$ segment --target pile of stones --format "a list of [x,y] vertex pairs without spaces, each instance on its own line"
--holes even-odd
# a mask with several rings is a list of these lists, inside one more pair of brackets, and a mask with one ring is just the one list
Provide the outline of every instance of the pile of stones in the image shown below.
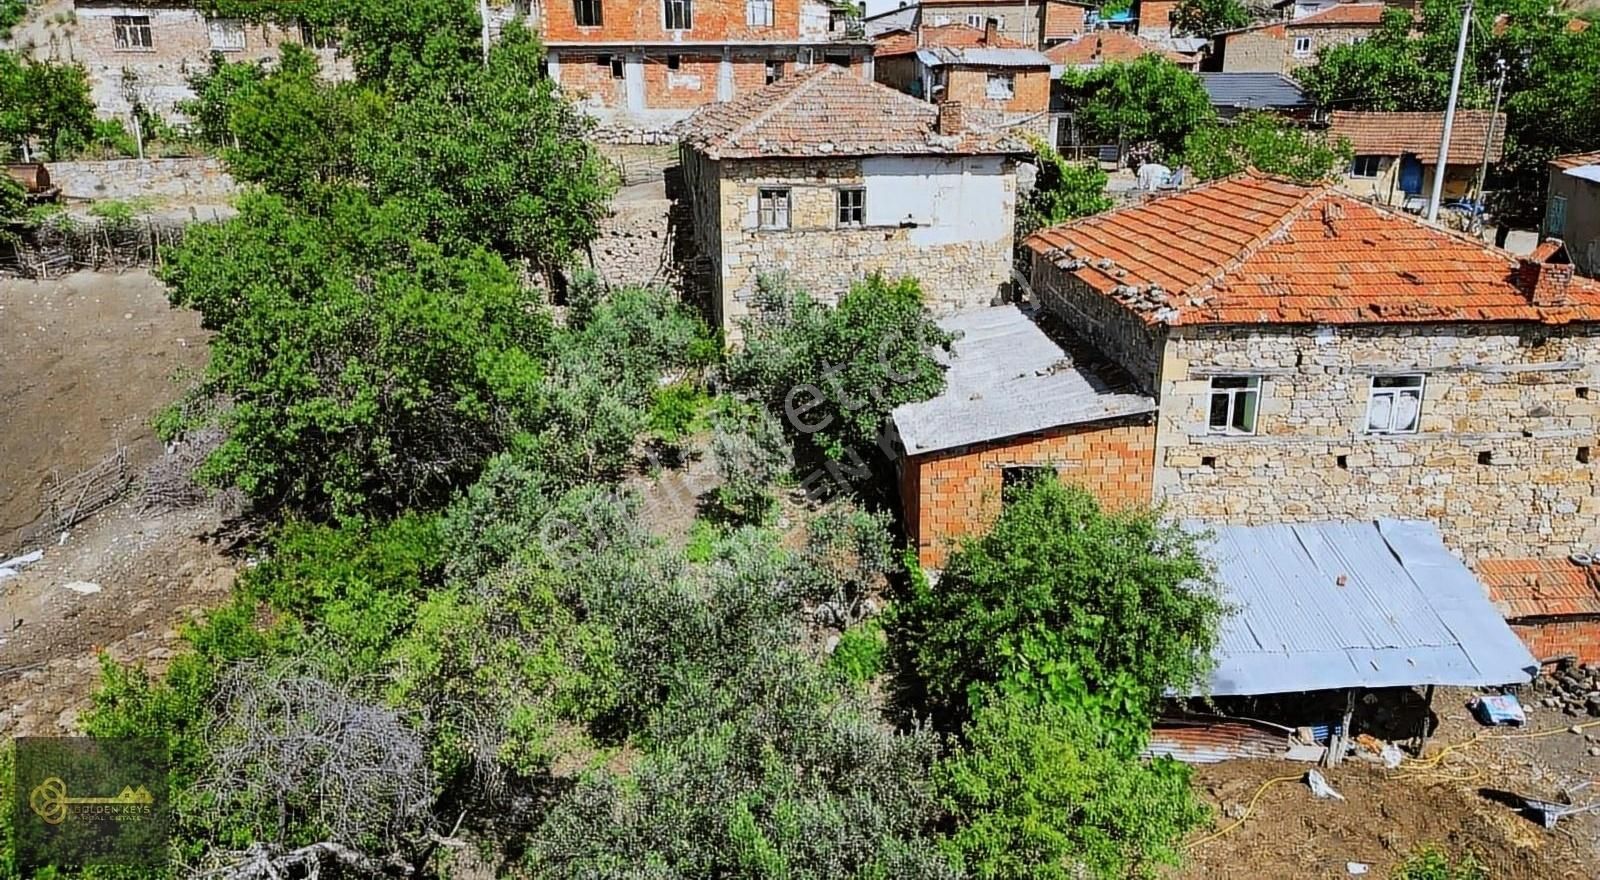
[[1570,716],[1591,716],[1600,717],[1600,666],[1579,665],[1570,661],[1563,661],[1552,673],[1541,677],[1533,684],[1533,695],[1540,705],[1561,711]]

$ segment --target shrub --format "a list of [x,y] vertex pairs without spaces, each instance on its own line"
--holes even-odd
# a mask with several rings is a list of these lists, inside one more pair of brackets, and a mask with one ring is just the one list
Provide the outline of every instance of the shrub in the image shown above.
[[1490,874],[1471,854],[1464,856],[1457,862],[1436,847],[1424,847],[1411,855],[1396,868],[1392,876],[1394,880],[1488,880]]
[[766,409],[734,406],[721,408],[713,417],[713,431],[710,448],[721,482],[717,489],[717,499],[724,512],[737,522],[762,523],[771,515],[778,503],[772,487],[788,475],[794,462],[780,423]]
[[881,618],[873,617],[857,623],[844,631],[828,660],[828,666],[842,675],[847,681],[859,685],[867,683],[883,671],[887,657],[888,645]]

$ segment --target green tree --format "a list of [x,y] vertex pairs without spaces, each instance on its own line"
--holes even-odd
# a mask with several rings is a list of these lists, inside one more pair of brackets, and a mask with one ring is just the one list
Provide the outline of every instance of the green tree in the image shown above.
[[901,642],[909,647],[911,667],[935,704],[959,712],[983,697],[989,687],[1069,707],[1112,738],[1132,738],[1167,687],[1184,689],[1203,682],[1224,608],[1210,581],[1210,566],[1198,549],[1198,536],[1148,511],[1105,512],[1087,491],[1046,478],[1012,490],[992,531],[961,546],[951,557],[936,590],[921,583],[897,609]]
[[1062,79],[1078,121],[1089,137],[1101,141],[1127,144],[1152,143],[1169,152],[1177,152],[1190,131],[1213,120],[1215,114],[1198,77],[1159,55],[1147,54],[1133,61],[1107,64],[1088,70],[1067,70]]
[[[238,146],[238,141],[232,129],[232,117],[235,106],[242,94],[257,86],[269,75],[266,65],[260,62],[230,62],[220,53],[212,53],[209,68],[193,72],[188,81],[195,98],[178,103],[178,109],[188,117],[198,138],[207,145],[218,148]],[[282,63],[294,70],[303,64],[298,45],[292,49],[286,44]]]
[[1096,732],[1083,730],[1083,721],[1061,706],[1002,699],[984,705],[966,728],[965,745],[940,763],[935,776],[942,801],[957,827],[944,841],[946,848],[960,857],[968,875],[979,880],[1070,880],[1085,877],[1119,880],[1156,877],[1160,867],[1179,864],[1182,838],[1206,819],[1207,811],[1190,792],[1188,768],[1168,758],[1146,762],[1127,752],[1104,749]]
[[833,309],[775,279],[764,280],[752,317],[743,321],[744,347],[727,363],[726,376],[733,390],[761,402],[784,420],[789,431],[805,437],[830,458],[841,459],[851,451],[863,460],[870,456],[894,406],[931,398],[944,390],[944,369],[931,355],[935,349],[948,347],[951,337],[934,322],[923,301],[920,285],[909,277],[894,282],[876,275],[853,286]]
[[21,155],[42,149],[53,159],[58,159],[89,144],[97,136],[86,71],[82,67],[33,61],[13,51],[0,51],[0,157]]
[[434,504],[473,477],[486,459],[533,425],[540,401],[540,354],[550,335],[549,320],[499,257],[481,250],[453,256],[414,236],[401,209],[371,204],[362,193],[345,193],[324,217],[298,213],[277,196],[257,195],[243,199],[239,216],[222,224],[196,226],[161,270],[173,304],[199,309],[205,326],[216,332],[201,394],[226,401],[220,417],[228,438],[207,461],[203,472],[217,483],[237,485],[259,501],[284,502],[313,514],[340,514]]
[[1324,137],[1281,117],[1268,113],[1247,113],[1227,123],[1216,123],[1194,130],[1185,140],[1182,160],[1200,180],[1210,180],[1238,173],[1250,167],[1307,182],[1323,180],[1346,166],[1352,157],[1348,143],[1330,145]]
[[1040,138],[1030,136],[1029,141],[1034,153],[1034,162],[1038,169],[1033,188],[1022,201],[1017,213],[1017,241],[1039,229],[1108,210],[1114,204],[1105,191],[1109,176],[1094,163],[1070,163]]
[[1174,31],[1181,35],[1208,37],[1220,31],[1240,28],[1250,24],[1250,14],[1239,0],[1182,0],[1174,10],[1172,24]]

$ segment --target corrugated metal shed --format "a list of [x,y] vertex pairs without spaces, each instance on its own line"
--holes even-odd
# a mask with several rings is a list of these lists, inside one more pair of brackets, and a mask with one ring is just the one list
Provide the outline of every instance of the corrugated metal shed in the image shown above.
[[938,398],[898,407],[891,414],[907,454],[919,454],[1062,426],[1155,411],[1154,399],[1137,392],[1130,378],[1086,347],[1074,346],[1071,352],[1042,328],[1032,313],[1007,305],[959,313],[939,320],[940,327],[959,335],[950,353],[936,355],[948,366],[945,391]]
[[1564,174],[1589,181],[1594,182],[1600,182],[1600,164],[1591,164],[1576,167],[1564,170]]
[[1231,72],[1206,72],[1198,74],[1213,106],[1249,109],[1289,109],[1307,107],[1311,104],[1297,83],[1285,76],[1275,73]]
[[1330,689],[1427,685],[1488,686],[1530,681],[1539,665],[1509,628],[1469,569],[1447,550],[1435,526],[1426,522],[1382,520],[1251,526],[1212,526],[1210,549],[1227,601],[1239,609],[1223,623],[1210,690],[1213,695],[1249,695]]

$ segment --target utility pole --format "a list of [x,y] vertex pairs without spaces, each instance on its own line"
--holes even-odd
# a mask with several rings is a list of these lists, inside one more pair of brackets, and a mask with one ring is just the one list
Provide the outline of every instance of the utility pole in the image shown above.
[[1497,127],[1498,113],[1503,93],[1503,89],[1507,76],[1508,66],[1503,57],[1496,60],[1498,75],[1494,100],[1477,180],[1476,191],[1480,214],[1483,206],[1487,169],[1490,154]]
[[1429,223],[1436,222],[1446,169],[1448,165],[1449,149],[1464,63],[1464,57],[1471,23],[1473,0],[1465,0],[1458,44],[1450,90],[1441,137],[1441,142],[1434,169],[1434,176],[1426,218]]

